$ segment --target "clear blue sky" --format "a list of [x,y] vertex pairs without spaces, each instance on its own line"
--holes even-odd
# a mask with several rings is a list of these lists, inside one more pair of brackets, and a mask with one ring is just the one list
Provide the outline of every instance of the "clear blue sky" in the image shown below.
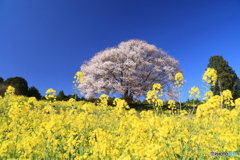
[[240,60],[239,56],[240,52],[240,0],[234,0],[159,0],[56,0],[0,0],[0,77],[6,78],[18,76],[26,79],[29,87],[34,86],[39,89],[40,93],[44,96],[47,89],[52,88],[58,91],[63,90],[66,95],[73,93],[72,83],[75,73],[80,70],[82,63],[89,60],[98,52],[108,47],[112,47],[117,45],[121,42],[131,39],[141,39],[162,49],[179,61],[187,82],[184,86],[182,92],[183,93],[182,100],[186,100],[189,96],[188,91],[191,87],[196,86],[202,89],[204,84],[201,78],[207,66],[210,56],[218,55],[222,55],[224,59],[228,61],[230,66],[234,69],[238,76],[240,76]]

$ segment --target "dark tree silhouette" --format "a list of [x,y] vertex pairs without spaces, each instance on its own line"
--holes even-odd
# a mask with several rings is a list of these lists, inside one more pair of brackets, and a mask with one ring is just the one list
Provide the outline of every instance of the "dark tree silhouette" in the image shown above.
[[0,78],[0,85],[3,81],[4,83],[4,80],[1,76]]
[[34,97],[38,100],[40,100],[42,96],[39,91],[38,89],[33,86],[29,88],[28,91],[28,97]]
[[[19,95],[29,96],[28,95],[28,84],[26,80],[24,78],[20,77],[13,77],[6,79],[2,84],[6,85],[10,85],[12,86],[17,90],[19,90]],[[17,92],[16,94],[18,95]]]
[[62,90],[60,91],[59,92],[57,96],[56,95],[56,100],[60,101],[65,100],[66,100],[67,96],[65,95],[63,90]]
[[233,99],[240,98],[240,81],[237,75],[233,69],[229,65],[227,61],[222,58],[224,57],[217,55],[215,56],[211,56],[211,58],[209,60],[208,68],[214,68],[217,72],[218,79],[215,86],[211,86],[211,90],[214,94],[215,95],[220,95],[220,92],[227,89],[231,91],[233,96]]

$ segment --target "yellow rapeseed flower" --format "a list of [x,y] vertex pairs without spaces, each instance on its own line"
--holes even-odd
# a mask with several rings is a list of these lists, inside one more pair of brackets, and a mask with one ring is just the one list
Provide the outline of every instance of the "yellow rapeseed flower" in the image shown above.
[[46,94],[51,93],[56,94],[56,91],[53,89],[51,88],[47,90],[46,93]]
[[217,79],[217,71],[213,68],[207,68],[207,69],[204,74],[202,79],[209,84],[213,85],[213,87],[216,83]]
[[213,92],[211,91],[207,91],[204,95],[203,99],[206,100],[208,100],[212,95],[213,97]]
[[240,108],[240,98],[238,98],[235,100],[235,104],[236,108]]
[[[236,108],[232,110],[224,109],[220,109],[221,100],[227,101],[232,100],[232,94],[227,90],[223,92],[223,98],[218,95],[214,96],[210,92],[205,94],[209,97],[206,102],[198,106],[196,116],[190,117],[185,114],[190,114],[185,110],[175,110],[181,114],[175,115],[163,114],[160,116],[152,110],[146,110],[139,112],[134,109],[128,110],[123,109],[126,102],[118,98],[114,100],[115,107],[108,106],[110,109],[103,110],[102,107],[97,106],[90,102],[69,100],[70,101],[60,101],[54,102],[55,108],[46,101],[36,101],[35,98],[30,98],[22,96],[11,96],[7,99],[0,99],[0,134],[1,138],[0,147],[0,154],[2,159],[127,159],[178,159],[178,157],[186,157],[189,159],[210,159],[210,151],[216,151],[237,152],[240,139],[239,131],[240,127],[238,119],[240,112],[240,98],[235,100],[235,104]],[[162,91],[160,85],[155,85],[148,96],[150,102],[159,106],[163,105],[163,101],[160,99],[158,94]],[[108,95],[101,95],[100,98],[106,108]],[[168,105],[174,107],[176,103],[172,100],[168,100]],[[48,97],[55,97],[52,94],[54,90],[47,91]],[[68,103],[74,103],[76,109],[71,109]],[[154,107],[155,111],[159,111],[162,107]],[[197,89],[193,89],[191,93],[197,92]],[[34,106],[40,107],[33,107],[28,103],[34,103]],[[233,156],[236,160],[240,156]],[[194,150],[195,154],[192,154]]]
[[190,93],[190,97],[196,97],[196,98],[200,97],[199,93],[200,95],[200,91],[199,88],[194,86],[194,88],[193,86],[189,92]]
[[162,90],[162,85],[158,83],[155,83],[152,88],[154,89],[152,90],[157,90],[162,91],[163,89]]
[[51,88],[47,90],[46,93],[48,95],[45,95],[46,100],[47,99],[51,99],[55,100],[56,98],[55,94],[56,96],[56,91],[53,89]]
[[127,103],[124,99],[116,98],[115,98],[113,102],[113,105],[115,105],[117,109],[122,109],[123,108],[130,109],[129,105]]
[[79,71],[77,72],[76,73],[74,77],[75,81],[72,82],[74,83],[82,83],[80,82],[84,81],[84,73]]
[[179,72],[175,75],[175,80],[174,85],[175,83],[176,87],[183,87],[183,83],[185,83],[184,80],[183,74]]
[[36,103],[37,101],[38,100],[34,97],[30,97],[28,100],[28,103]]
[[234,106],[232,94],[230,90],[225,90],[222,92],[224,104],[228,105],[229,106]]
[[15,92],[15,88],[11,86],[8,86],[8,87],[5,93],[5,97],[7,95],[13,95]]
[[157,99],[154,104],[155,107],[162,107],[164,104],[162,99]]
[[70,106],[73,106],[75,102],[75,99],[74,98],[70,98],[68,101]]
[[176,109],[176,104],[174,100],[169,100],[168,103],[168,108],[175,109]]
[[100,103],[98,105],[103,107],[107,107],[108,106],[108,102],[109,96],[105,94],[103,94],[99,97]]
[[160,102],[157,102],[157,99],[162,96],[162,92],[163,90],[161,84],[157,83],[153,85],[152,90],[148,91],[146,97],[146,101],[147,99],[148,103],[153,103],[155,107],[157,104],[160,104]]

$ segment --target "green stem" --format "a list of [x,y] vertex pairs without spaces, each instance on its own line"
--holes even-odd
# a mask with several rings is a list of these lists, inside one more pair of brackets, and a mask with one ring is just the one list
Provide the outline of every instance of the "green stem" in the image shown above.
[[194,111],[195,105],[194,107],[195,104],[193,100],[193,105],[192,114],[192,116]]
[[178,87],[178,93],[179,101],[180,109],[179,114],[180,112],[182,108],[181,108],[180,95],[180,87]]

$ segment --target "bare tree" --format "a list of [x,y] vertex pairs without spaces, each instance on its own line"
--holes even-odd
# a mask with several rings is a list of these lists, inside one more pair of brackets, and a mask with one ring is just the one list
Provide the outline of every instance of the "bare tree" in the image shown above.
[[82,94],[88,98],[95,97],[97,93],[103,93],[107,94],[118,93],[122,94],[123,98],[129,102],[129,100],[133,100],[133,96],[139,97],[145,95],[147,91],[151,89],[152,85],[155,83],[160,83],[164,88],[166,94],[165,97],[168,98],[175,98],[176,91],[173,87],[174,75],[178,72],[180,72],[180,67],[178,61],[171,57],[167,53],[153,45],[151,45],[146,42],[141,40],[134,39],[122,42],[116,47],[108,48],[98,53],[89,61],[85,61],[81,67],[81,70],[84,74],[84,81],[80,84],[79,88]]
[[0,84],[0,96],[4,96],[4,94],[6,91],[8,86],[3,84]]

